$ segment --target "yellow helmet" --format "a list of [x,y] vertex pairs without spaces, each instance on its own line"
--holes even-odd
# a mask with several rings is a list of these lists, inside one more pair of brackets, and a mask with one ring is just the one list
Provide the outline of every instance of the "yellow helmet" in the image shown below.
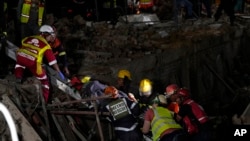
[[124,79],[125,77],[126,75],[130,81],[131,79],[131,75],[129,71],[124,69],[123,69],[119,71],[117,77],[120,78]]
[[86,83],[90,81],[91,77],[90,76],[86,76],[82,78],[81,81],[82,83]]
[[152,92],[152,82],[148,79],[143,79],[140,81],[140,85],[139,90],[141,96],[150,96]]

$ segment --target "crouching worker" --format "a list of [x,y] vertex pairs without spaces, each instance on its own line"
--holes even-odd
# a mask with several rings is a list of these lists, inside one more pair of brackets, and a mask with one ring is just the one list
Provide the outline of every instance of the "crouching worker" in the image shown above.
[[179,124],[175,121],[173,112],[172,112],[166,108],[167,101],[164,95],[156,95],[152,102],[151,101],[152,108],[147,110],[145,114],[143,127],[142,130],[143,133],[146,134],[151,130],[153,137],[153,141],[187,141],[186,139],[187,135],[183,128],[182,128],[180,124]]
[[107,86],[104,91],[105,95],[111,95],[112,99],[108,99],[104,102],[108,103],[106,105],[106,109],[112,114],[109,118],[113,126],[115,134],[119,141],[141,141],[142,137],[142,134],[138,126],[137,118],[139,114],[139,104],[130,100],[126,96],[119,94],[119,91],[113,86]]
[[55,37],[54,31],[52,27],[48,25],[44,25],[39,29],[40,33],[41,34],[27,37],[25,37],[22,41],[21,47],[17,50],[17,55],[16,57],[17,61],[15,67],[15,76],[17,80],[17,82],[21,82],[23,78],[23,74],[25,69],[28,69],[37,79],[41,81],[43,93],[44,98],[47,103],[49,99],[49,91],[50,87],[49,82],[47,75],[43,66],[42,66],[44,59],[48,62],[48,64],[54,68],[54,69],[58,74],[62,80],[66,80],[64,76],[60,70],[55,57],[49,44],[49,43],[54,41]]

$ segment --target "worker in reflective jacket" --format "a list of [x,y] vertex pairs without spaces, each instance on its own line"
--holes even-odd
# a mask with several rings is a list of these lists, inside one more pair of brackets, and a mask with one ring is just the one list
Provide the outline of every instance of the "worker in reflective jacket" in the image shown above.
[[154,99],[151,102],[152,108],[148,109],[145,114],[143,127],[142,130],[143,133],[146,134],[151,130],[152,132],[153,138],[152,136],[153,141],[182,141],[183,138],[186,141],[188,141],[184,138],[186,137],[186,133],[183,129],[180,124],[179,124],[175,121],[173,112],[172,112],[166,108],[167,101],[164,95],[156,95]]
[[[65,75],[65,76],[70,77],[70,73],[68,68],[68,64],[67,55],[63,45],[59,38],[56,36],[56,38],[53,43],[52,41],[50,44],[53,52],[56,58],[60,68],[62,69],[60,70],[64,70],[63,71]],[[53,27],[55,34],[56,34],[56,29],[57,28]]]
[[179,111],[179,106],[177,102],[176,103],[176,99],[178,96],[177,97],[176,93],[179,88],[180,87],[176,84],[171,84],[167,86],[166,89],[165,95],[167,99],[166,98],[167,102],[167,107],[169,110],[175,112],[173,113],[178,113]]
[[40,26],[44,23],[45,13],[45,5],[44,0],[19,0],[17,9],[17,13],[18,23],[19,21],[21,25],[20,29],[21,35],[21,39],[28,36],[35,35],[39,34],[39,30]]
[[179,97],[176,100],[176,101],[179,105],[179,111],[176,115],[176,120],[180,122],[189,134],[191,138],[191,141],[210,141],[211,134],[212,128],[211,124],[209,123],[209,119],[206,113],[202,107],[200,105],[190,98],[190,94],[188,89],[184,88],[180,88],[176,93]]
[[137,118],[136,118],[139,114],[139,104],[130,100],[129,99],[126,94],[120,94],[121,91],[119,91],[113,86],[107,86],[103,92],[107,95],[111,95],[112,99],[106,101],[106,109],[112,114],[109,118],[112,123],[115,133],[116,137],[121,141],[141,141],[142,137],[142,134],[138,126]]
[[36,35],[27,37],[22,40],[22,44],[20,48],[17,51],[15,70],[15,75],[17,79],[18,83],[22,81],[24,69],[28,69],[37,79],[41,81],[43,93],[44,98],[46,102],[48,102],[49,96],[49,84],[47,76],[45,71],[43,67],[42,68],[43,60],[43,56],[47,60],[49,65],[53,67],[58,73],[58,74],[64,81],[64,76],[61,72],[58,65],[55,57],[49,44],[49,42],[53,41],[55,37],[54,36],[54,32],[52,27],[47,25],[43,25],[40,29],[40,35]]

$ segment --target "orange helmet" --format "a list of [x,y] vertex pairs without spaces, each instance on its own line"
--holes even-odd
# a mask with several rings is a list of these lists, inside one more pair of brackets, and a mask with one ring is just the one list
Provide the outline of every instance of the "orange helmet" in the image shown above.
[[106,95],[111,95],[114,99],[118,94],[118,90],[113,86],[109,86],[105,88],[104,93]]
[[166,89],[166,94],[169,96],[175,93],[176,93],[179,88],[180,87],[176,84],[171,84],[167,86]]
[[188,98],[190,95],[190,93],[188,89],[186,88],[181,88],[176,92],[179,96],[180,95],[185,98]]

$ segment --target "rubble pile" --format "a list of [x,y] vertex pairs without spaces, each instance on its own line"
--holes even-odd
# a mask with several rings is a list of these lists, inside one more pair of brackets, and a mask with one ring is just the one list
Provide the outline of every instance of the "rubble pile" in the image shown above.
[[229,30],[230,26],[221,26],[221,23],[213,23],[213,19],[203,20],[199,19],[195,21],[185,21],[178,25],[175,21],[161,22],[156,22],[153,24],[148,24],[143,22],[139,23],[128,23],[121,21],[113,25],[106,21],[100,22],[93,22],[85,21],[79,14],[72,19],[64,18],[54,22],[57,29],[58,35],[63,41],[68,52],[69,56],[73,57],[74,62],[78,62],[86,68],[85,66],[100,65],[120,63],[125,63],[125,64],[149,54],[155,54],[163,52],[170,48],[177,48],[185,46],[188,47],[192,47],[192,43],[198,42],[204,38],[212,39]]

